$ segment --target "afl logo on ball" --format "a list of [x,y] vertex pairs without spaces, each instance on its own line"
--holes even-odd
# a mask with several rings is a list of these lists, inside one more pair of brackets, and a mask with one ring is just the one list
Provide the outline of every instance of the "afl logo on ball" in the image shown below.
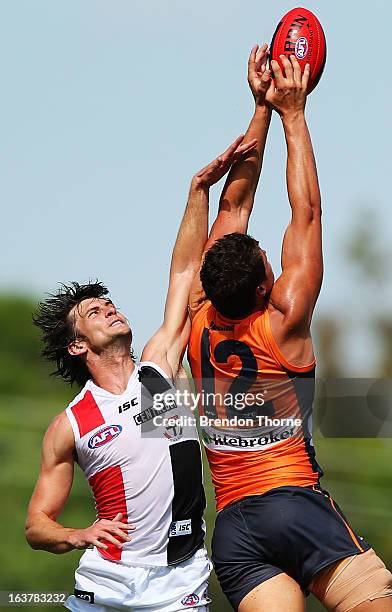
[[296,41],[295,48],[295,56],[299,59],[303,59],[306,57],[308,50],[308,42],[306,38],[305,37],[301,37]]
[[199,597],[194,593],[191,594],[185,597],[181,600],[181,604],[185,606],[192,606],[196,605],[199,601]]
[[91,450],[99,447],[109,442],[115,438],[121,433],[122,429],[121,425],[110,425],[101,429],[95,433],[91,437],[88,442],[88,446]]

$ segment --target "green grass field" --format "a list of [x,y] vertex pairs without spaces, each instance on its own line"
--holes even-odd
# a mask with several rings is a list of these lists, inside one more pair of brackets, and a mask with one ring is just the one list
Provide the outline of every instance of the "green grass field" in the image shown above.
[[[55,555],[30,549],[24,540],[24,524],[27,506],[39,468],[40,448],[43,434],[52,417],[65,407],[56,399],[39,402],[11,396],[0,399],[0,428],[2,439],[0,450],[1,463],[0,482],[2,497],[0,515],[3,532],[3,544],[0,550],[0,590],[73,591],[73,574],[81,553],[75,552],[64,555]],[[328,488],[348,516],[353,527],[370,542],[388,565],[392,567],[392,538],[390,530],[391,513],[390,503],[392,452],[392,440],[374,440],[316,439],[319,460],[327,475],[323,480],[323,487]],[[65,525],[83,528],[95,520],[94,507],[89,489],[78,468],[71,497],[60,520]],[[214,522],[214,502],[208,468],[205,464],[205,475],[208,504],[206,515],[209,544]],[[224,612],[230,609],[213,576],[211,587],[212,604],[210,612]],[[307,610],[322,609],[317,603],[309,597]],[[34,606],[31,611],[48,610],[53,608]]]

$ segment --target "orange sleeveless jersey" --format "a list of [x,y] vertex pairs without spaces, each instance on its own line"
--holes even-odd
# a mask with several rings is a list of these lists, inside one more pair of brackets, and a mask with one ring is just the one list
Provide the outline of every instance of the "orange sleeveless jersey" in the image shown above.
[[268,309],[257,311],[242,320],[232,320],[221,316],[207,300],[193,318],[188,355],[199,399],[199,411],[202,434],[211,470],[218,510],[247,496],[258,495],[280,486],[310,486],[318,483],[323,471],[316,462],[311,433],[311,421],[314,391],[315,361],[302,367],[292,365],[284,358],[271,333]]

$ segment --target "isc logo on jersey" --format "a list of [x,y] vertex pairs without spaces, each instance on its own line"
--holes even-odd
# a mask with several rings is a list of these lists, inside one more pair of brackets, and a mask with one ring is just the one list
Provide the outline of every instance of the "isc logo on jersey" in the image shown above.
[[192,524],[191,519],[186,519],[188,520],[184,520],[176,521],[172,522],[169,529],[169,538],[192,534]]
[[122,425],[110,425],[101,429],[97,432],[92,435],[88,442],[88,446],[91,450],[99,447],[109,442],[115,438],[121,433],[122,429]]

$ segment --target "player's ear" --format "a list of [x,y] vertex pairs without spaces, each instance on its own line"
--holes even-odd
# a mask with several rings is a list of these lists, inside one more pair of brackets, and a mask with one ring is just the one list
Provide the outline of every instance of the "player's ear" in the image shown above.
[[257,287],[256,291],[257,297],[260,298],[265,298],[265,297],[267,293],[266,287],[262,284],[261,284]]
[[80,356],[86,353],[87,352],[87,348],[86,344],[83,340],[77,339],[76,339],[69,344],[67,348],[70,355],[75,356]]

